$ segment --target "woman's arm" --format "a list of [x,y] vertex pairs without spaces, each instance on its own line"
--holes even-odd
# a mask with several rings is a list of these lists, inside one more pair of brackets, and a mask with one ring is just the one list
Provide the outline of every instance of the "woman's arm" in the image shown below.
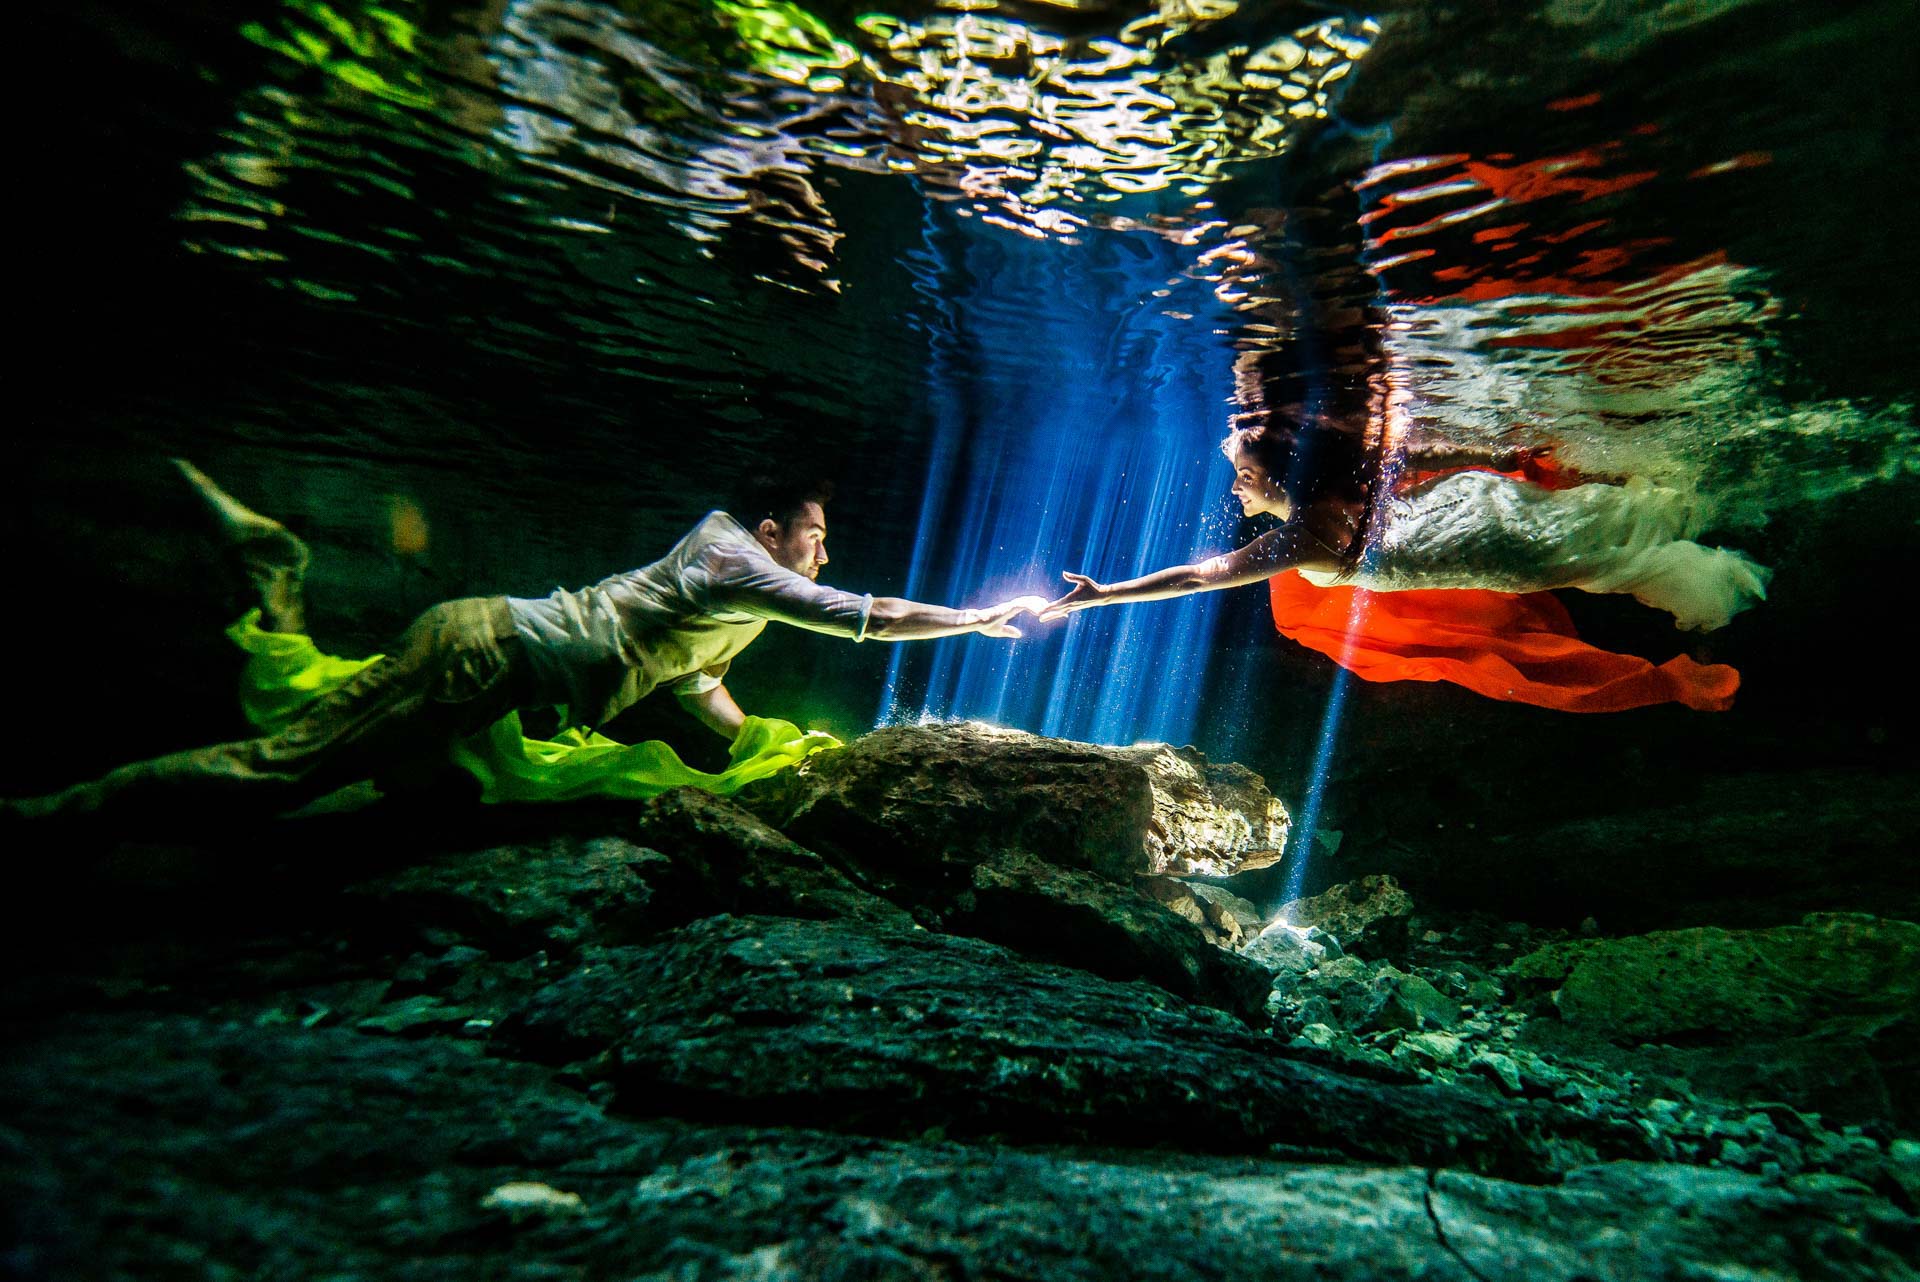
[[1484,467],[1503,472],[1517,471],[1527,460],[1552,453],[1551,446],[1513,446],[1467,445],[1437,440],[1410,443],[1403,448],[1405,464],[1417,471],[1436,471],[1467,467]]
[[1085,576],[1068,572],[1062,578],[1075,585],[1066,595],[1048,604],[1038,614],[1043,621],[1057,619],[1075,611],[1091,607],[1168,598],[1263,581],[1287,569],[1303,565],[1313,568],[1339,568],[1339,563],[1316,544],[1297,523],[1264,534],[1235,551],[1198,563],[1171,567],[1118,584],[1101,584]]

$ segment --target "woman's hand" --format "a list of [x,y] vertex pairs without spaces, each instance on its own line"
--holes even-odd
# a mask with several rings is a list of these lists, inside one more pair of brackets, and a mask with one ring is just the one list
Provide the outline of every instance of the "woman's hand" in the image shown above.
[[1075,611],[1105,604],[1110,591],[1109,587],[1086,576],[1070,572],[1063,572],[1062,578],[1075,586],[1063,596],[1044,605],[1037,613],[1039,619],[1044,622],[1060,619]]
[[1019,638],[1024,634],[1009,621],[1022,612],[1038,615],[1048,605],[1044,598],[1035,595],[1015,598],[978,612],[982,615],[981,622],[973,629],[981,635],[1007,639]]

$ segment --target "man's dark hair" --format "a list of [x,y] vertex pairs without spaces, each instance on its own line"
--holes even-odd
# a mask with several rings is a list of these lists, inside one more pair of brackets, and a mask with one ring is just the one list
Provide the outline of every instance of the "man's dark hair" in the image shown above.
[[824,480],[757,476],[748,480],[737,492],[726,510],[750,530],[756,528],[762,520],[770,519],[783,528],[801,513],[809,501],[824,506],[832,497],[832,483]]

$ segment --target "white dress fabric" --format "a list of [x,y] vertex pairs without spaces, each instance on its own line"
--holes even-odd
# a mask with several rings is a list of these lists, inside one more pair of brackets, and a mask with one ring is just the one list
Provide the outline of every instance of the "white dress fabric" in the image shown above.
[[1643,603],[1670,612],[1681,629],[1710,630],[1724,626],[1738,612],[1764,598],[1771,571],[1738,552],[1694,543],[1693,503],[1685,493],[1637,478],[1620,485],[1591,483],[1559,491],[1485,472],[1458,472],[1426,482],[1386,500],[1377,543],[1355,567],[1336,573],[1302,570],[1303,577],[1318,586],[1351,585],[1375,591],[1475,588],[1518,593],[1561,588],[1630,594]]

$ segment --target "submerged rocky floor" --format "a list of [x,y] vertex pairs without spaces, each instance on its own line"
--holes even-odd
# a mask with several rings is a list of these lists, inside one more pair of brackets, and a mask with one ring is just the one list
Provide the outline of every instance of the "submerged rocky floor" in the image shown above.
[[1361,875],[1267,917],[1290,820],[1255,774],[1167,748],[1104,749],[964,725],[885,729],[729,801],[683,791],[642,806],[502,810],[389,804],[197,844],[133,843],[84,874],[45,859],[15,904],[1,1012],[10,1049],[0,1073],[0,1186],[10,1219],[9,1270],[28,1277],[401,1278],[1914,1278],[1920,1250],[1920,925],[1848,912],[1755,929],[1696,925],[1625,936],[1538,927],[1416,903],[1389,875]]

